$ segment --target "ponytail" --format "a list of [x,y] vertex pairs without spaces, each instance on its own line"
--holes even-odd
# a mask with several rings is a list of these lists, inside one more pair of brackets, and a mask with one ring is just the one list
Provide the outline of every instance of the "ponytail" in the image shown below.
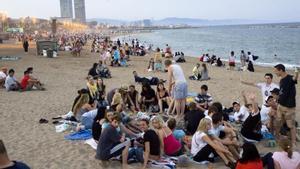
[[290,140],[286,138],[284,138],[280,140],[279,144],[282,149],[287,153],[289,158],[291,159],[292,158],[293,152],[292,145]]
[[287,146],[285,151],[288,153],[288,157],[291,159],[293,154],[292,147],[291,146]]

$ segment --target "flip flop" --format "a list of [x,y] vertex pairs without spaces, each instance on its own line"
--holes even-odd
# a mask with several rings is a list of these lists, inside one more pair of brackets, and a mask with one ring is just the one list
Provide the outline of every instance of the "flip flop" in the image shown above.
[[40,124],[47,123],[48,123],[48,120],[41,118],[39,121]]

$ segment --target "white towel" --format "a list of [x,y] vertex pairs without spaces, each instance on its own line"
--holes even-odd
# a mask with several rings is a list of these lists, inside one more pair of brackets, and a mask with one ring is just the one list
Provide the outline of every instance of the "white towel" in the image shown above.
[[97,149],[97,145],[96,141],[92,138],[87,140],[83,143],[86,144],[90,145],[95,151]]

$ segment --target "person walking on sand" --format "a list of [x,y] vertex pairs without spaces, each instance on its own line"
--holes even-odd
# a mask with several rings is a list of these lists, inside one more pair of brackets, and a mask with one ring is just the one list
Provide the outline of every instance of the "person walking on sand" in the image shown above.
[[185,109],[186,100],[188,89],[187,82],[184,75],[182,68],[178,65],[176,64],[172,64],[172,61],[170,60],[165,60],[165,67],[167,68],[168,72],[168,91],[170,94],[172,89],[173,98],[175,99],[175,107],[177,115],[177,119],[178,117],[179,119],[183,117]]
[[23,42],[23,48],[25,53],[27,53],[29,48],[29,45],[28,40],[26,37]]

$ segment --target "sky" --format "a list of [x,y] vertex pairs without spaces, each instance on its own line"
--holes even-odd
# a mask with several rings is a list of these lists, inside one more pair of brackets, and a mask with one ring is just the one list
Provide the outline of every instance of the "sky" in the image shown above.
[[[239,19],[262,20],[287,21],[300,21],[300,0],[86,0],[86,12],[87,18],[103,18],[129,20],[146,19],[160,19],[168,17],[194,18],[214,20],[225,19]],[[59,0],[0,0],[0,11],[5,11],[9,16],[14,18],[27,16],[31,16],[41,18],[49,18],[55,16],[60,16]]]

